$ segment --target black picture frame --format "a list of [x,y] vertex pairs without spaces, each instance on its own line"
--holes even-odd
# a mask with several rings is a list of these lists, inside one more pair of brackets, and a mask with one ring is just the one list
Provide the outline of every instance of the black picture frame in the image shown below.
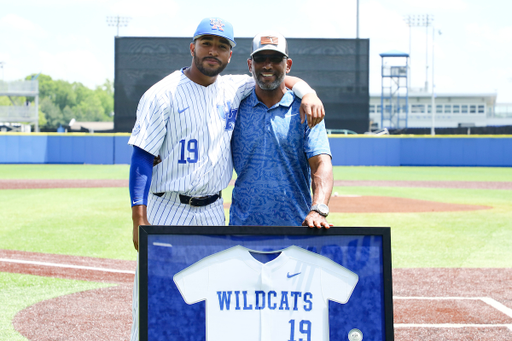
[[[364,318],[370,326],[355,325],[363,334],[363,339],[394,341],[392,286],[391,240],[389,227],[332,227],[328,229],[311,229],[306,227],[230,226],[139,226],[139,325],[140,341],[180,340],[205,340],[204,315],[204,305],[196,304],[193,312],[187,313],[191,306],[186,305],[181,297],[175,297],[179,292],[172,279],[173,275],[209,255],[236,245],[240,245],[256,250],[276,250],[295,245],[328,257],[343,266],[348,265],[341,263],[359,264],[363,264],[360,271],[348,268],[360,276],[367,276],[371,289],[365,290],[363,279],[357,284],[349,301],[351,306],[350,314],[344,312],[342,316],[332,316],[337,308],[342,309],[346,308],[336,303],[329,307],[330,317],[336,323],[358,314],[368,314]],[[330,341],[347,340],[347,326],[331,330]],[[174,326],[175,323],[184,323],[184,326]]]

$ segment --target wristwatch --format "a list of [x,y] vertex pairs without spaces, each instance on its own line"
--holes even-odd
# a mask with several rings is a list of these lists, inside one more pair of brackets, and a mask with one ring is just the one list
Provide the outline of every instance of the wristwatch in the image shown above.
[[327,205],[323,204],[318,204],[311,207],[311,211],[315,211],[321,215],[325,217],[327,217],[329,214],[329,208]]

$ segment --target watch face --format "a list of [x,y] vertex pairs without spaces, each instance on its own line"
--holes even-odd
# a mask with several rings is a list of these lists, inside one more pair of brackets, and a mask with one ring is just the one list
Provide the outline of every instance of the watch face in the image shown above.
[[323,214],[328,214],[329,212],[328,206],[324,205],[319,205],[319,208]]
[[327,205],[323,204],[320,204],[313,206],[312,210],[314,210],[318,212],[320,214],[324,216],[327,216],[329,213],[329,209]]

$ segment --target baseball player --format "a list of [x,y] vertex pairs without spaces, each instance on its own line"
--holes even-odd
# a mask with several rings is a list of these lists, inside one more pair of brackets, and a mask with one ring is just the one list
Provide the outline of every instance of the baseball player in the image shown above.
[[295,246],[291,246],[279,252],[278,257],[267,263],[258,262],[245,247],[236,246],[205,258],[176,274],[173,279],[186,303],[190,305],[206,299],[206,340],[245,341],[259,341],[306,340],[329,341],[329,300],[343,304],[347,303],[358,281],[358,275],[327,258]]
[[[132,204],[133,238],[134,246],[138,251],[138,225],[225,225],[225,220],[221,190],[227,187],[232,175],[233,169],[230,142],[240,102],[254,87],[254,79],[246,75],[218,75],[229,63],[235,43],[232,24],[220,18],[205,18],[199,25],[190,44],[192,59],[191,66],[176,71],[154,85],[141,98],[137,111],[137,119],[128,143],[134,146],[131,163],[129,188]],[[303,99],[301,113],[307,117],[308,124],[314,125],[322,120],[324,115],[323,106],[313,90],[305,82],[289,76],[285,82]],[[132,340],[138,340],[138,291],[136,278],[134,285]],[[158,156],[162,161],[153,167],[153,160]]]

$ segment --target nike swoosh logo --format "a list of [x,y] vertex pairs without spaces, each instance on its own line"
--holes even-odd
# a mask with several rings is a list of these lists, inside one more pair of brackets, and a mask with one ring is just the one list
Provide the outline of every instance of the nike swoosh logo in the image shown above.
[[144,201],[142,199],[140,200],[134,201],[132,202],[134,205],[138,203]]
[[289,271],[287,274],[288,279],[289,278],[291,278],[300,274],[301,272],[290,275]]
[[178,113],[181,114],[182,113],[190,107],[186,107],[186,108],[179,110],[181,109],[178,109]]
[[300,113],[297,113],[293,114],[286,114],[285,117],[291,117],[299,114]]

